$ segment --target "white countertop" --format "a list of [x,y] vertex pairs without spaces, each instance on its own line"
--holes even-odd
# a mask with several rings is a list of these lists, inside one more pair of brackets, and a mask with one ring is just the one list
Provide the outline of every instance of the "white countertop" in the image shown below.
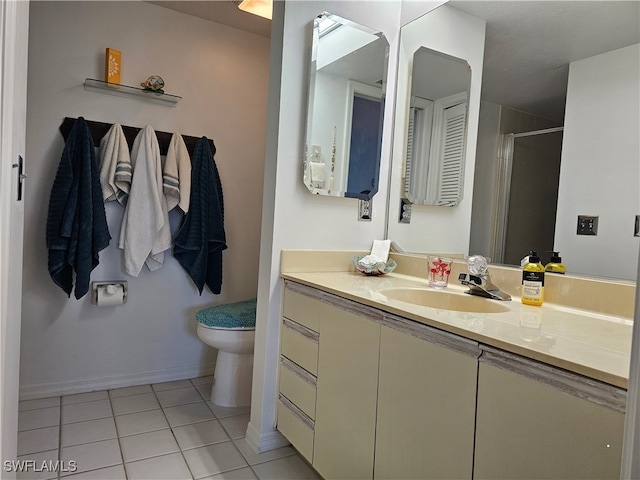
[[[388,298],[381,291],[388,288],[428,288],[427,281],[416,277],[395,273],[377,277],[363,275],[357,272],[332,271],[328,272],[290,272],[280,274],[283,278],[307,285],[394,314],[495,347],[583,375],[613,385],[627,389],[632,335],[632,319],[589,312],[553,304],[546,302],[540,307],[523,305],[518,297],[513,297],[512,301],[498,302],[508,309],[504,313],[472,313],[431,308]],[[465,295],[466,287],[451,283],[443,294]],[[495,302],[499,301],[481,298],[482,301]]]

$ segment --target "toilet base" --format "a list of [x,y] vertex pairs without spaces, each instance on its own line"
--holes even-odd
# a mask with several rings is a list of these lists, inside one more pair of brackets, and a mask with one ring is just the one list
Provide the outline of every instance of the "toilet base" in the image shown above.
[[214,375],[214,384],[212,388],[211,400],[214,404],[225,407],[238,407],[249,406],[251,402],[252,372],[253,364],[253,353],[247,354],[241,354],[218,351]]

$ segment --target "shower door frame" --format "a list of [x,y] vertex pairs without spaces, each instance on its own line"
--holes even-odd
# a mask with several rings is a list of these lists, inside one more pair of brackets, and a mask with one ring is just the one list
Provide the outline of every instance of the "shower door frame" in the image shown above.
[[559,132],[563,132],[564,126],[518,133],[511,133],[503,135],[502,141],[502,145],[500,149],[501,153],[498,158],[498,169],[496,194],[494,200],[495,212],[492,245],[492,261],[495,263],[504,263],[504,258],[506,246],[507,226],[509,219],[509,206],[511,189],[513,162],[514,148],[515,138],[527,137]]

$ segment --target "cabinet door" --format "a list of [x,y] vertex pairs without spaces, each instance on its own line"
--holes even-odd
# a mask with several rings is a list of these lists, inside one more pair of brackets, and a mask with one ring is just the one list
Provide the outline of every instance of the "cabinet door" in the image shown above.
[[622,413],[569,394],[533,379],[481,362],[479,370],[476,445],[474,477],[512,479],[528,478],[543,479],[619,479],[624,417]]
[[317,397],[313,465],[324,478],[372,479],[375,431],[380,325],[364,318],[328,305],[323,305],[322,319],[320,325],[320,340],[318,364]]
[[375,463],[375,479],[442,479],[447,478],[470,479],[472,475],[477,361],[474,357],[387,327],[382,327],[381,334],[378,408]]

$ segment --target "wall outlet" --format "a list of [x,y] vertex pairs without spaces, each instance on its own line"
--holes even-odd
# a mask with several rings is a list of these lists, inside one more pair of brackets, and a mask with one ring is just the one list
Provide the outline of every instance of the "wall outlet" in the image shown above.
[[578,215],[577,234],[580,235],[589,235],[596,236],[598,228],[598,216],[594,216]]
[[401,198],[400,206],[400,210],[399,223],[410,223],[411,219],[411,209],[412,205],[407,198]]
[[311,150],[312,161],[316,161],[317,162],[321,161],[321,146],[319,145],[312,145],[312,152]]
[[366,200],[358,199],[358,221],[371,221],[372,217],[372,200]]

